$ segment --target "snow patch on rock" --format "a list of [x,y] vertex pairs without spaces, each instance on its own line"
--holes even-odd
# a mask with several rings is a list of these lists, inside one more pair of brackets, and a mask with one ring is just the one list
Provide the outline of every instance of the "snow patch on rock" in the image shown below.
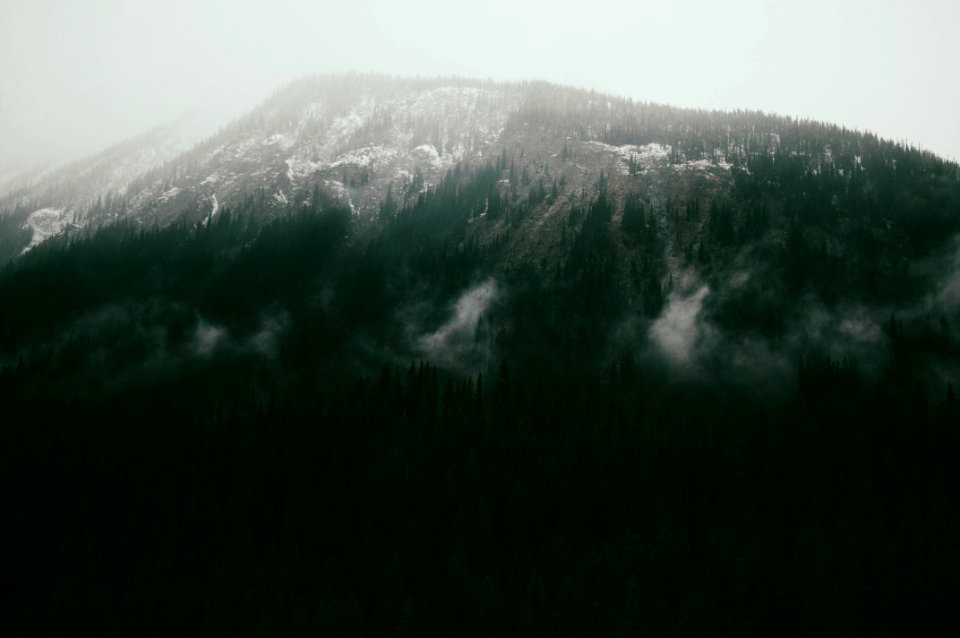
[[172,187],[159,196],[157,199],[160,203],[174,198],[182,191],[179,187]]
[[329,166],[336,167],[342,165],[352,165],[376,169],[388,163],[397,157],[399,153],[397,148],[380,145],[374,145],[351,150],[342,154],[334,161]]
[[22,227],[33,230],[31,242],[22,252],[25,253],[49,238],[59,234],[68,226],[74,222],[74,214],[62,208],[42,208],[30,214]]
[[620,161],[618,168],[620,173],[626,175],[630,173],[630,161],[638,162],[641,173],[654,168],[659,169],[666,165],[672,149],[670,145],[655,143],[640,145],[625,145],[615,146],[592,140],[589,144],[598,149],[616,155]]
[[733,165],[720,158],[708,159],[691,160],[672,166],[675,171],[697,171],[711,174],[712,169],[719,169],[723,171],[730,171]]
[[293,157],[286,160],[287,168],[288,166],[287,175],[291,182],[298,180],[311,175],[317,171],[326,167],[325,162],[305,160]]
[[673,149],[669,144],[652,143],[641,145],[625,145],[615,146],[592,140],[589,144],[598,149],[616,155],[620,161],[618,171],[624,175],[630,174],[630,163],[635,161],[641,174],[649,170],[661,170],[668,166],[673,170],[680,172],[693,170],[708,173],[714,169],[728,171],[733,167],[720,156],[709,159],[690,160],[677,164],[669,164],[669,159]]
[[428,163],[437,168],[442,167],[443,163],[438,152],[434,146],[430,144],[424,144],[415,148],[412,152],[413,157],[418,161]]

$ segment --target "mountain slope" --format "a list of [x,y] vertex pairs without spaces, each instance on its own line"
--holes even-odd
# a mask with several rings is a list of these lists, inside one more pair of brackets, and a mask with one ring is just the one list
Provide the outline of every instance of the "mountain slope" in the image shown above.
[[[375,211],[391,185],[398,194],[416,181],[414,192],[435,183],[445,170],[462,161],[471,164],[507,150],[518,171],[533,171],[539,179],[559,167],[568,180],[581,171],[586,179],[575,179],[574,188],[596,181],[599,157],[616,158],[614,173],[672,172],[724,174],[732,167],[761,171],[778,159],[787,159],[797,180],[804,171],[830,170],[843,181],[886,170],[899,161],[901,170],[955,173],[956,167],[927,154],[821,124],[747,113],[698,112],[646,104],[539,83],[516,85],[455,79],[413,80],[361,75],[308,78],[285,87],[248,115],[175,159],[160,147],[170,142],[162,132],[135,145],[163,162],[111,153],[6,197],[0,207],[62,208],[81,221],[121,215],[163,223],[191,211],[197,216],[211,212],[214,196],[220,205],[233,206],[252,194],[279,205],[295,197],[308,198],[315,183],[344,199],[359,213]],[[95,198],[124,198],[123,209],[108,211],[93,206]],[[565,149],[573,170],[563,170],[556,158]],[[513,155],[522,147],[530,150],[519,162]],[[111,179],[90,178],[108,171]],[[878,183],[888,183],[884,175],[876,174]],[[73,170],[73,182],[64,178]]]
[[679,110],[550,85],[341,76],[306,79],[280,91],[255,112],[190,150],[124,182],[123,191],[99,198],[100,178],[23,191],[1,223],[7,265],[0,268],[0,494],[16,551],[6,563],[0,618],[17,633],[177,633],[200,626],[209,634],[454,635],[598,635],[782,634],[822,635],[957,634],[960,404],[954,389],[960,377],[960,177],[957,166],[926,153],[828,125],[758,114]]
[[[748,112],[724,113],[673,109],[543,83],[503,84],[456,79],[412,80],[356,75],[311,77],[284,88],[247,116],[207,140],[93,200],[93,190],[108,182],[84,178],[123,154],[114,153],[75,177],[8,198],[18,209],[4,218],[4,246],[16,253],[73,226],[69,236],[95,243],[94,229],[119,220],[136,228],[203,223],[228,212],[225,229],[242,222],[246,228],[209,258],[230,261],[256,247],[258,229],[291,213],[345,210],[351,219],[336,257],[316,256],[328,271],[299,294],[318,295],[327,322],[337,320],[347,352],[380,333],[372,358],[428,357],[454,368],[488,367],[499,356],[549,358],[572,348],[597,365],[609,365],[624,354],[661,360],[679,378],[722,377],[731,366],[747,387],[756,379],[792,379],[795,359],[811,349],[837,359],[856,358],[874,375],[883,366],[883,336],[891,312],[925,330],[940,330],[958,317],[951,238],[960,232],[960,168],[924,152],[828,125]],[[481,294],[482,306],[468,311],[472,332],[488,334],[483,344],[447,344],[441,316],[489,282],[497,294]],[[6,322],[20,326],[61,321],[56,315],[30,320],[13,311]],[[363,277],[376,293],[363,302],[351,288]],[[950,377],[943,359],[930,368],[938,385]],[[26,277],[36,260],[27,259],[12,277]],[[461,340],[466,324],[454,327]]]

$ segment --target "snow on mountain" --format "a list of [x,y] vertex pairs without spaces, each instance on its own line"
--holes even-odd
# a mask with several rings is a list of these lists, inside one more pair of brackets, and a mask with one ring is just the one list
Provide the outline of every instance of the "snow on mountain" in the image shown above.
[[271,194],[268,202],[285,207],[297,193],[308,192],[315,182],[362,214],[376,210],[388,187],[404,188],[419,172],[425,186],[436,182],[445,170],[464,160],[482,157],[485,150],[496,144],[509,115],[519,101],[515,90],[463,86],[401,86],[398,91],[378,92],[375,87],[328,86],[321,83],[290,101],[283,91],[246,117],[156,170],[147,171],[125,190],[131,216],[163,220],[173,218],[188,208],[216,196],[223,206],[233,206],[245,196],[261,191]]
[[[614,193],[644,188],[648,199],[659,205],[681,193],[725,188],[732,180],[733,160],[742,172],[746,147],[774,149],[781,139],[775,130],[788,130],[795,122],[771,120],[769,133],[750,132],[740,120],[748,114],[724,115],[731,122],[716,134],[726,146],[698,137],[713,126],[718,114],[674,109],[543,83],[499,83],[448,78],[424,80],[372,75],[336,75],[305,78],[282,88],[249,113],[197,143],[171,129],[161,129],[108,150],[88,160],[49,173],[0,198],[0,216],[11,215],[34,234],[30,246],[69,228],[124,219],[163,224],[182,219],[196,223],[222,210],[243,207],[267,216],[309,201],[316,187],[344,202],[361,220],[376,214],[389,191],[401,206],[440,180],[447,171],[461,163],[475,166],[488,161],[506,162],[499,187],[514,200],[535,189],[554,193],[533,228],[542,229],[555,210],[572,207],[591,190],[604,169]],[[62,211],[54,225],[50,210]]]
[[[552,139],[522,140],[533,131],[525,125],[506,131],[524,105],[539,92],[525,85],[451,80],[406,80],[376,76],[327,76],[299,81],[277,92],[251,113],[190,147],[175,130],[160,129],[43,177],[0,199],[0,214],[16,214],[34,234],[31,246],[69,227],[129,218],[161,224],[185,216],[198,221],[216,210],[233,207],[252,196],[259,197],[257,207],[265,213],[308,199],[315,185],[341,200],[360,216],[376,213],[388,190],[401,199],[436,184],[447,170],[462,162],[470,164],[497,157],[505,146],[550,144]],[[667,147],[651,145],[637,151],[652,161],[660,159]],[[51,225],[48,210],[60,210],[70,214],[70,222]],[[615,147],[610,152],[625,158],[626,147]],[[27,221],[34,212],[43,223]]]
[[24,253],[49,238],[61,233],[74,222],[74,213],[61,208],[43,208],[30,213],[23,227],[31,229],[33,234],[29,245],[23,249]]
[[192,146],[200,136],[198,125],[187,119],[173,124],[161,127],[111,147],[89,158],[30,174],[21,170],[16,179],[8,180],[6,191],[0,201],[0,211],[27,203],[38,203],[50,207],[62,207],[81,213],[107,195],[123,196],[132,180],[172,159]]

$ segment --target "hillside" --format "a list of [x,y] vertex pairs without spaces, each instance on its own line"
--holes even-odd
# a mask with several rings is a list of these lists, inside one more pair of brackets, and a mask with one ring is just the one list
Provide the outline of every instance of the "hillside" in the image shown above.
[[[952,340],[947,330],[960,316],[954,288],[953,238],[960,229],[960,168],[935,156],[837,127],[747,112],[727,113],[681,110],[540,83],[510,85],[453,79],[411,80],[362,75],[308,78],[284,88],[247,116],[192,149],[126,180],[95,181],[121,152],[104,155],[70,181],[62,177],[8,196],[2,243],[9,256],[67,231],[49,250],[67,261],[50,283],[70,287],[73,255],[106,236],[157,228],[176,245],[243,223],[207,257],[213,265],[255,251],[258,231],[288,216],[334,208],[350,213],[336,254],[303,255],[310,279],[277,283],[320,297],[327,317],[342,317],[352,343],[391,332],[370,354],[348,350],[346,360],[426,358],[464,373],[535,344],[531,358],[564,351],[575,334],[588,341],[591,362],[607,366],[624,355],[662,359],[679,377],[722,376],[731,365],[749,387],[755,378],[792,384],[793,362],[811,349],[838,360],[854,357],[873,376],[882,365],[882,334],[891,314]],[[454,356],[426,337],[449,307],[486,284],[495,290],[471,316],[475,324],[482,318],[491,343]],[[10,331],[48,339],[34,329],[45,324],[62,329],[99,307],[84,305],[61,317],[23,302],[3,314]],[[215,282],[209,293],[196,297],[198,324],[212,320]],[[935,366],[938,386],[950,381],[952,344]],[[6,279],[29,279],[32,265],[44,260],[28,256]],[[363,285],[370,306],[340,307]],[[109,299],[109,285],[84,272],[85,280]],[[190,284],[226,275],[211,267]],[[248,313],[265,312],[250,301]],[[163,285],[150,290],[166,299]],[[96,184],[107,190],[94,198]]]
[[370,635],[443,633],[624,635],[757,634],[869,634],[956,631],[960,478],[953,460],[960,451],[960,300],[956,241],[960,232],[960,167],[924,152],[836,126],[757,113],[691,111],[546,84],[352,75],[308,78],[281,89],[253,112],[192,148],[111,181],[120,150],[18,190],[0,201],[0,402],[3,497],[18,538],[2,614],[19,631],[90,627],[102,633],[173,633],[189,625],[209,633]]

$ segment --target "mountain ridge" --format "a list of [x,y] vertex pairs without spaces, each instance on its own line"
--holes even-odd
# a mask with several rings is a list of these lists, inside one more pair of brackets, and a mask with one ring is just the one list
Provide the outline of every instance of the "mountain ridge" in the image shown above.
[[[347,75],[305,78],[279,90],[256,109],[201,143],[131,180],[123,193],[97,198],[89,208],[71,210],[67,199],[38,200],[0,218],[0,254],[13,261],[12,279],[25,278],[50,255],[74,260],[100,235],[117,250],[124,233],[162,233],[143,241],[173,241],[173,252],[202,250],[211,271],[197,273],[214,301],[196,298],[196,291],[158,284],[157,292],[197,306],[199,333],[219,314],[226,334],[238,308],[216,289],[216,282],[265,241],[294,242],[284,224],[301,225],[321,243],[294,250],[300,282],[274,282],[280,288],[294,286],[306,297],[281,300],[264,288],[258,312],[279,303],[279,317],[310,299],[337,328],[346,360],[428,358],[458,369],[489,368],[498,356],[536,359],[575,348],[579,360],[608,367],[625,353],[650,360],[682,378],[716,378],[731,363],[741,376],[792,381],[794,361],[812,348],[836,359],[857,358],[871,376],[882,371],[885,327],[891,312],[927,331],[960,316],[960,300],[955,299],[951,239],[960,233],[960,167],[928,153],[844,128],[744,111],[728,113],[677,109],[538,82],[507,84],[456,79],[405,79],[386,76]],[[926,368],[937,385],[953,375],[947,348]],[[263,245],[277,265],[263,268],[280,276],[289,259]],[[258,320],[250,307],[235,329],[247,332]],[[20,327],[52,318],[8,319]],[[224,238],[206,247],[205,231]],[[244,295],[237,281],[222,286]],[[357,298],[369,286],[373,302]],[[334,214],[321,224],[309,216]],[[118,224],[114,235],[98,230]]]
[[[681,161],[716,162],[703,148],[693,160],[695,140],[685,139],[681,150],[671,127],[725,126],[731,130],[745,119],[760,131],[761,142],[772,147],[779,143],[779,130],[793,128],[843,138],[919,157],[957,171],[957,166],[924,151],[820,122],[770,115],[757,111],[714,111],[676,108],[541,82],[508,83],[457,78],[412,79],[372,74],[309,76],[282,87],[253,110],[191,147],[174,143],[171,151],[162,149],[176,131],[167,128],[132,139],[87,160],[81,160],[30,187],[22,188],[0,199],[0,214],[24,219],[37,210],[62,210],[63,227],[130,216],[164,223],[193,208],[195,217],[203,207],[211,211],[213,197],[226,206],[263,188],[281,206],[299,191],[302,197],[318,178],[324,189],[344,198],[361,213],[376,210],[385,196],[385,183],[400,189],[411,184],[420,168],[427,186],[435,184],[444,170],[461,161],[473,161],[512,144],[500,138],[507,120],[535,116],[545,108],[557,115],[551,134],[571,141],[571,146],[591,142],[606,144],[609,152],[625,154],[629,145],[608,142],[639,141],[657,144],[654,153],[667,149],[672,166]],[[464,109],[477,114],[477,91],[486,91],[485,121],[464,119]],[[106,162],[112,174],[109,179],[90,180],[90,173]],[[644,120],[668,120],[659,130],[636,133],[645,126]],[[728,162],[732,145],[726,144],[721,162]],[[154,158],[135,157],[152,153]]]

